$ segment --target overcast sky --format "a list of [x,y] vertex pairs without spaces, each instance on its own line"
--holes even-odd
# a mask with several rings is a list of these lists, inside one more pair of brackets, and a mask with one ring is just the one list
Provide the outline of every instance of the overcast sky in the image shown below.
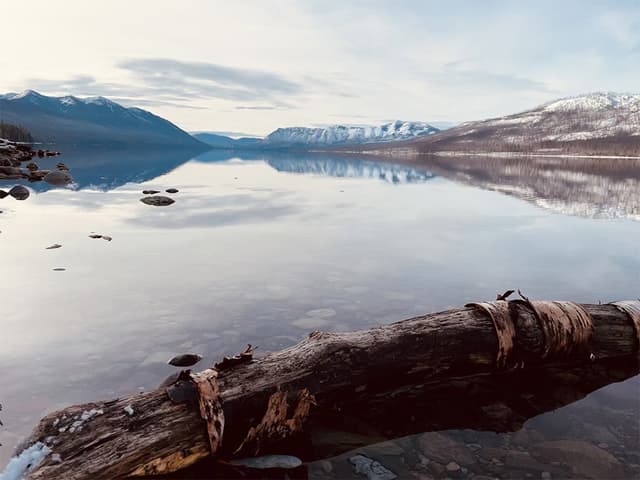
[[128,105],[136,105],[162,115],[186,129],[264,134],[280,126],[340,123],[376,123],[392,119],[421,120],[435,123],[464,121],[513,113],[555,98],[593,91],[640,91],[640,1],[592,1],[498,1],[280,0],[276,1],[182,0],[2,0],[0,76],[4,93],[32,88],[46,94],[103,95]]

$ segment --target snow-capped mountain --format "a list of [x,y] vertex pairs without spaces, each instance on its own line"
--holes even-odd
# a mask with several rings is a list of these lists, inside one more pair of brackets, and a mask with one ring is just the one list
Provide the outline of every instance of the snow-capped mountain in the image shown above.
[[40,94],[31,89],[19,94],[11,93],[0,96],[0,113],[3,121],[25,127],[32,135],[36,141],[67,144],[100,145],[128,144],[170,146],[198,146],[202,144],[172,123],[145,110],[137,108],[126,108],[113,101],[103,97],[80,98],[73,96],[53,97]]
[[433,134],[440,130],[424,122],[410,122],[399,120],[377,126],[337,125],[316,128],[302,127],[295,127],[279,128],[265,137],[262,143],[271,146],[298,146],[321,147],[340,145],[360,144],[406,140]]
[[405,152],[412,151],[419,153],[456,152],[516,152],[546,154],[562,154],[640,155],[640,95],[609,93],[594,93],[550,102],[527,111],[494,119],[470,122],[397,147]]

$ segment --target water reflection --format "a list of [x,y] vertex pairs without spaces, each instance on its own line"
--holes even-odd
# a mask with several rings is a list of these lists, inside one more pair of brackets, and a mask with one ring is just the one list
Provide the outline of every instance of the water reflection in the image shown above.
[[[529,166],[508,159],[474,170],[470,159],[447,159],[456,167],[433,163],[382,167],[367,160],[317,155],[301,158],[255,155],[229,159],[226,153],[212,152],[192,160],[189,152],[64,152],[62,159],[69,167],[79,189],[53,189],[37,192],[21,203],[8,196],[0,201],[0,247],[2,254],[2,317],[0,321],[0,400],[4,407],[0,437],[0,464],[4,463],[14,446],[46,411],[73,403],[111,397],[154,387],[169,373],[164,361],[185,350],[201,352],[209,362],[243,349],[248,342],[259,345],[263,353],[294,344],[311,329],[346,330],[364,328],[459,305],[472,300],[495,298],[496,291],[519,286],[532,298],[558,298],[589,302],[638,297],[640,224],[632,220],[638,202],[637,173],[614,166],[575,172],[577,181],[564,179],[568,192],[549,189],[539,194],[566,204],[594,201],[593,208],[613,208],[622,219],[607,221],[553,214],[525,200],[486,189],[507,190],[510,185],[542,184],[542,178],[554,178],[554,163]],[[178,187],[173,206],[155,208],[139,202],[142,189],[163,190]],[[622,416],[593,418],[601,428],[621,428]],[[113,238],[110,242],[87,238],[92,231]],[[633,379],[612,387],[638,389]],[[598,185],[612,195],[592,195]],[[55,243],[63,247],[45,250]],[[393,174],[402,181],[394,185]]]
[[454,157],[425,156],[420,158],[418,165],[437,174],[454,181],[511,195],[559,213],[594,218],[628,218],[640,221],[640,159],[520,157],[513,158],[468,156]]

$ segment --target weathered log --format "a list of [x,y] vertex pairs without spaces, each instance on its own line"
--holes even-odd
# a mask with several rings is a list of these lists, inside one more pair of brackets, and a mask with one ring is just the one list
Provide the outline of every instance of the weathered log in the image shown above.
[[[298,437],[315,417],[338,414],[350,405],[362,405],[384,392],[400,391],[445,380],[468,378],[477,375],[519,371],[521,376],[542,366],[586,364],[601,360],[627,356],[636,367],[638,360],[638,329],[633,312],[640,302],[617,305],[569,305],[565,302],[549,306],[520,301],[493,303],[509,314],[499,321],[513,324],[500,332],[486,309],[476,305],[423,316],[364,331],[344,333],[313,332],[299,344],[256,360],[242,363],[221,371],[209,370],[216,377],[225,421],[221,447],[215,452],[216,458],[227,459],[241,455],[285,452],[299,444]],[[45,417],[26,443],[44,442],[54,451],[27,477],[33,479],[63,478],[71,480],[120,478],[133,475],[168,473],[191,465],[211,454],[207,425],[202,419],[198,407],[173,403],[163,389],[109,401],[73,406]],[[545,319],[558,325],[543,325],[542,310],[553,315],[565,314],[571,318]],[[575,345],[567,341],[567,331],[580,340]],[[556,330],[563,341],[550,337]],[[509,341],[513,343],[509,350],[503,348]],[[269,423],[276,416],[281,423]],[[285,411],[293,403],[292,413]]]

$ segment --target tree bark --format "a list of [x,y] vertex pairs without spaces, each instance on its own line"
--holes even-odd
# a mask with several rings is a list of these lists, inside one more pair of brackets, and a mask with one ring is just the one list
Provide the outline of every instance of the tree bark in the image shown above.
[[[634,369],[638,364],[638,331],[631,309],[613,305],[576,305],[589,319],[589,331],[578,332],[574,324],[567,324],[565,330],[582,339],[579,347],[549,355],[545,346],[552,342],[531,302],[492,302],[507,311],[513,326],[512,351],[499,362],[499,353],[502,342],[496,332],[496,324],[486,311],[476,305],[417,317],[364,331],[341,333],[314,332],[298,344],[287,349],[219,371],[209,370],[217,380],[224,417],[222,444],[214,456],[222,459],[268,453],[286,453],[300,447],[300,438],[318,418],[341,417],[341,411],[375,404],[378,412],[389,392],[415,391],[446,381],[458,381],[488,374],[527,376],[529,372],[556,365],[587,365],[592,362],[623,357]],[[54,452],[27,477],[33,479],[102,480],[154,473],[165,474],[188,466],[211,455],[207,427],[197,408],[185,403],[173,404],[164,388],[119,399],[73,406],[44,417],[26,444],[45,442]],[[92,418],[82,421],[82,413]]]

